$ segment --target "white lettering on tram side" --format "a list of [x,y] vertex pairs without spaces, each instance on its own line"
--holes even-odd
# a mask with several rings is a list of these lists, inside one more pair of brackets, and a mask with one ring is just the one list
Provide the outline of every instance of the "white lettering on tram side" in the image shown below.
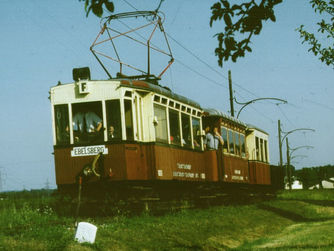
[[198,174],[200,173],[183,172],[178,171],[174,171],[173,173],[173,177],[189,178],[194,179],[194,178],[199,179],[197,178],[205,179],[205,175],[204,173]]
[[191,170],[191,164],[187,164],[177,163],[177,167],[180,169]]
[[243,181],[244,179],[244,177],[242,176],[234,176],[232,175],[231,179],[234,180],[238,180]]
[[76,147],[75,146],[71,152],[71,156],[73,157],[84,156],[90,156],[99,154],[101,152],[104,154],[108,154],[108,148],[105,147],[105,145],[99,145],[95,146],[90,146]]

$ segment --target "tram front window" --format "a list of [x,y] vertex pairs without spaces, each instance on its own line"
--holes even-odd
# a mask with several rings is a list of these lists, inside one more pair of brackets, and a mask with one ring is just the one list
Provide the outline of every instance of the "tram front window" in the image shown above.
[[191,139],[190,122],[190,116],[185,114],[183,114],[181,115],[182,129],[182,142],[184,147],[191,147]]
[[72,104],[72,115],[73,133],[74,143],[92,143],[96,142],[103,141],[103,132],[102,109],[102,102],[90,102],[88,103],[82,103]]
[[235,150],[236,150],[235,154],[240,155],[241,155],[240,148],[240,135],[239,133],[235,133]]
[[235,144],[234,139],[235,141],[234,132],[230,130],[229,131],[228,135],[229,143],[229,151],[231,154],[235,154],[234,146]]
[[201,149],[202,142],[201,144],[201,142],[202,140],[200,126],[200,120],[196,118],[192,118],[193,137],[194,147],[196,149]]
[[64,144],[68,144],[70,143],[69,130],[69,121],[68,110],[68,106],[67,104],[64,104],[60,105],[55,105],[54,108],[55,123],[56,143],[58,145]]
[[169,120],[170,132],[170,136],[171,144],[172,144],[180,145],[181,140],[180,139],[180,132],[179,119],[179,115],[178,111],[177,111],[170,109],[169,110]]
[[223,150],[225,153],[228,152],[228,142],[227,129],[223,127],[221,127],[221,135],[223,139],[224,143],[223,148]]
[[121,114],[120,107],[120,100],[110,100],[106,101],[107,124],[108,134],[108,140],[118,140],[122,138]]
[[242,157],[246,157],[245,144],[245,137],[242,133],[240,136],[241,151],[241,155]]
[[124,100],[124,106],[125,118],[126,132],[126,136],[127,140],[134,140],[134,134],[133,129],[134,131],[133,124],[132,109],[131,100]]
[[156,141],[165,143],[168,142],[167,127],[166,108],[162,106],[154,104],[154,114],[156,119],[155,124],[155,129]]

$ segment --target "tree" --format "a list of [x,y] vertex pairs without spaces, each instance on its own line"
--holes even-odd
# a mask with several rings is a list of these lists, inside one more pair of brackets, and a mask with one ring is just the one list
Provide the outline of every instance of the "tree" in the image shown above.
[[[334,43],[334,0],[324,1],[326,0],[311,0],[310,2],[314,11],[322,15],[329,20],[325,21],[323,18],[320,23],[319,21],[317,24],[319,28],[317,33],[325,34],[327,41],[319,42],[319,40],[313,33],[309,32],[304,29],[304,25],[302,25],[296,30],[299,32],[300,36],[303,40],[302,44],[303,43],[307,43],[311,46],[308,51],[312,51],[315,56],[319,56],[320,60],[328,65],[334,66],[334,51],[333,47]],[[328,44],[327,48],[324,44]]]
[[85,6],[86,16],[88,16],[91,10],[96,16],[101,17],[102,17],[104,9],[103,9],[105,6],[106,10],[107,10],[112,13],[114,10],[114,5],[112,1],[108,0],[80,0],[78,1],[83,1],[85,2]]
[[216,36],[218,40],[218,46],[215,50],[215,53],[218,58],[218,62],[219,66],[223,67],[223,61],[227,61],[231,58],[233,62],[236,62],[237,58],[244,57],[246,51],[251,52],[252,50],[250,46],[251,39],[253,35],[259,35],[262,29],[264,21],[270,20],[275,22],[276,18],[274,12],[274,7],[278,4],[282,2],[282,0],[265,0],[257,1],[253,0],[245,1],[239,5],[237,4],[231,5],[229,0],[220,0],[220,2],[216,2],[211,8],[212,14],[210,21],[210,25],[212,28],[213,22],[223,19],[225,23],[224,32],[217,33]]
[[[246,52],[252,52],[250,45],[252,36],[260,34],[264,22],[269,20],[275,23],[276,19],[274,11],[274,7],[284,0],[243,0],[241,4],[235,4],[231,5],[232,0],[220,0],[211,6],[212,14],[210,21],[210,27],[212,27],[214,22],[223,20],[225,24],[224,31],[216,34],[219,46],[215,49],[215,53],[218,58],[218,65],[222,67],[224,61],[232,60],[235,63],[239,57],[244,57]],[[309,50],[313,52],[315,56],[319,56],[320,60],[324,62],[328,65],[334,65],[334,51],[333,47],[334,29],[334,0],[309,0],[315,11],[321,14],[326,14],[330,21],[323,20],[317,24],[319,27],[318,32],[327,35],[327,39],[330,39],[328,47],[322,45],[313,33],[307,32],[302,24],[297,30],[303,40],[303,43],[307,43],[311,46]],[[112,0],[78,0],[85,2],[85,9],[87,17],[91,10],[96,16],[101,17],[105,9],[112,13],[114,10],[114,5]],[[159,8],[163,0],[160,0]]]

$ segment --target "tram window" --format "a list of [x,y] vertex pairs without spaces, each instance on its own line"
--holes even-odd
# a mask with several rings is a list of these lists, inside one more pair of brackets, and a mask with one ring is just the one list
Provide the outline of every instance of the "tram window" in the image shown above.
[[192,122],[193,136],[194,148],[197,149],[201,149],[202,141],[201,133],[200,128],[200,120],[197,118],[192,118]]
[[182,113],[181,115],[182,129],[182,137],[183,146],[186,147],[190,147],[192,146],[191,141],[190,121],[190,116]]
[[256,137],[255,138],[256,143],[255,141],[256,145],[256,160],[260,160],[260,156],[258,155],[260,155],[259,148],[259,139],[260,138]]
[[235,144],[234,139],[235,141],[234,136],[234,132],[230,130],[229,131],[229,152],[233,154],[235,153],[234,146]]
[[169,101],[169,105],[170,107],[174,107],[174,102],[173,101]]
[[129,140],[134,140],[133,126],[132,109],[132,104],[131,100],[124,100],[124,109],[125,117],[126,135],[126,139]]
[[103,141],[103,136],[102,105],[102,101],[97,102],[81,103],[72,104],[72,118],[74,138],[74,143],[86,143],[90,142],[90,143],[99,141]]
[[221,135],[224,141],[223,150],[224,152],[228,152],[228,144],[227,133],[227,129],[223,127],[221,127]]
[[120,100],[110,100],[106,101],[106,106],[107,124],[108,136],[108,140],[112,140],[121,139],[122,137],[121,115],[120,108]]
[[235,133],[235,145],[236,155],[240,155],[239,156],[241,155],[240,150],[240,135],[239,133]]
[[155,95],[154,98],[155,103],[156,102],[160,102],[160,96]]
[[131,91],[126,91],[124,96],[128,97],[132,97],[132,95]]
[[242,134],[240,134],[240,138],[241,152],[241,156],[244,157],[246,156],[245,145],[245,136]]
[[167,104],[167,99],[166,98],[162,98],[161,103],[163,104]]
[[169,110],[169,119],[170,135],[170,139],[172,144],[180,145],[180,136],[179,119],[179,114],[177,111],[170,109]]
[[162,106],[158,105],[154,105],[154,116],[155,116],[157,120],[155,125],[155,129],[156,141],[159,142],[167,143],[168,141],[167,129],[167,125],[166,108]]
[[268,155],[267,142],[268,141],[264,140],[264,145],[265,157],[265,161],[268,162]]
[[260,139],[260,150],[261,154],[260,155],[261,161],[264,161],[263,144],[263,139]]
[[69,120],[68,107],[67,103],[62,105],[55,105],[54,108],[55,122],[56,140],[56,144],[68,144],[70,143],[69,130]]

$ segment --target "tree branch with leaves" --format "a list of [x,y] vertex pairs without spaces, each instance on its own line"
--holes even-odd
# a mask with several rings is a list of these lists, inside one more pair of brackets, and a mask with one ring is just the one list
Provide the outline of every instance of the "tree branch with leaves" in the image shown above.
[[[320,60],[328,65],[334,66],[334,48],[333,50],[334,44],[334,1],[332,0],[327,1],[321,0],[311,0],[312,7],[315,11],[324,16],[328,18],[326,22],[323,18],[320,23],[319,21],[317,24],[319,28],[317,32],[325,35],[327,41],[320,42],[314,33],[309,32],[304,29],[304,25],[302,25],[296,30],[299,32],[300,36],[303,40],[302,44],[303,43],[307,43],[311,46],[308,51],[312,51],[315,56],[319,56]],[[328,46],[324,46],[324,44],[328,44]]]
[[101,17],[102,17],[104,9],[104,8],[111,13],[114,12],[114,5],[112,1],[108,0],[80,0],[78,1],[83,1],[85,2],[85,6],[86,16],[88,16],[91,10],[96,16]]
[[218,46],[215,50],[215,53],[218,58],[218,62],[219,66],[223,67],[223,61],[227,61],[231,58],[232,62],[236,62],[238,58],[245,56],[245,52],[251,52],[252,50],[250,46],[252,36],[260,34],[264,22],[268,20],[275,22],[276,18],[274,12],[274,7],[278,4],[282,2],[282,0],[268,0],[254,1],[256,0],[245,1],[241,4],[237,4],[231,5],[229,0],[219,0],[221,1],[216,3],[211,7],[212,13],[210,21],[210,28],[215,21],[219,21],[223,19],[225,26],[224,31],[216,34],[218,42]]

